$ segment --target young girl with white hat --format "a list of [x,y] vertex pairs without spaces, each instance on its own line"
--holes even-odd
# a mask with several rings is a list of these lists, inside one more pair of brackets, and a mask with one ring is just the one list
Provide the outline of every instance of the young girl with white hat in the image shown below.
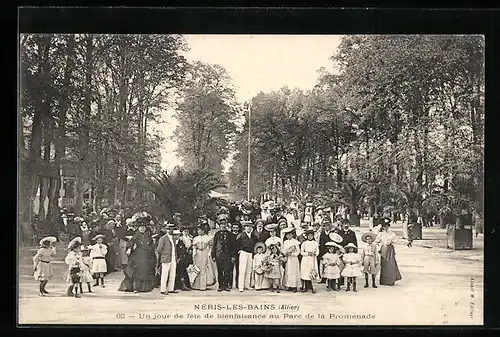
[[84,246],[83,245],[81,249],[82,255],[82,260],[83,264],[81,266],[81,278],[79,286],[80,292],[81,293],[83,293],[82,284],[83,282],[87,283],[88,293],[92,292],[91,287],[91,282],[93,281],[92,272],[91,273],[92,267],[92,259],[90,256],[90,251],[88,247]]
[[334,242],[330,241],[325,244],[327,248],[328,252],[324,254],[321,261],[324,267],[322,276],[327,280],[327,291],[333,290],[334,291],[339,291],[339,286],[336,281],[340,278],[340,267],[339,269],[340,261],[340,256],[336,253],[344,248]]
[[40,247],[37,252],[33,258],[34,279],[40,281],[39,288],[39,295],[42,296],[49,293],[45,290],[45,286],[53,275],[52,266],[51,262],[52,258],[56,253],[56,249],[52,244],[57,241],[55,237],[45,237],[40,240]]
[[99,278],[101,281],[101,286],[105,288],[104,281],[104,276],[107,271],[107,266],[106,262],[105,257],[108,251],[108,247],[103,242],[104,234],[99,234],[91,239],[97,243],[89,247],[90,251],[90,256],[92,260],[92,272],[96,280],[95,286],[99,286]]
[[[67,277],[65,281],[71,283],[67,290],[67,296],[73,296],[78,299],[80,296],[78,293],[79,286],[81,279],[81,268],[83,264],[80,247],[81,247],[81,237],[75,237],[68,245],[68,253],[66,257],[65,256],[65,261],[68,266]],[[74,289],[74,295],[72,294]]]
[[350,291],[350,285],[353,284],[353,291],[357,293],[356,284],[356,278],[361,276],[361,270],[360,266],[361,260],[361,256],[357,253],[358,249],[353,243],[350,243],[344,247],[347,253],[343,255],[343,261],[345,265],[344,269],[342,271],[340,275],[347,278],[347,286],[346,291]]

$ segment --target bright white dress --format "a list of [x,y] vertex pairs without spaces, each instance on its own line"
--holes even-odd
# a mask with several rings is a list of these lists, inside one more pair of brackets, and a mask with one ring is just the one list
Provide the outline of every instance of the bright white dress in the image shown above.
[[[302,258],[300,268],[301,279],[306,280],[311,280],[310,274],[313,269],[318,273],[317,258],[319,254],[319,246],[317,242],[308,240],[302,243],[301,248],[301,252]],[[313,253],[313,256],[309,256],[309,253]]]
[[269,281],[264,275],[264,273],[260,274],[260,275],[255,272],[258,267],[261,266],[263,260],[266,256],[266,254],[264,253],[258,253],[254,255],[253,262],[253,267],[252,269],[254,273],[254,282],[255,290],[266,289],[270,288],[269,287]]
[[345,264],[345,266],[341,274],[344,277],[358,277],[362,275],[361,270],[361,258],[360,254],[356,253],[347,253],[343,255],[343,260]]
[[[322,263],[324,266],[323,273],[323,277],[330,280],[333,279],[339,279],[341,274],[340,273],[339,265],[340,263],[340,258],[337,254],[333,253],[327,253],[323,255],[322,259]],[[333,266],[329,265],[332,263],[336,264]]]
[[[294,238],[290,240],[285,240],[283,244],[283,253],[290,252],[290,253],[287,257],[284,270],[283,285],[286,287],[297,288],[301,286],[300,275],[300,264],[298,258],[300,251],[300,242]],[[295,247],[294,249],[291,247]]]
[[91,246],[89,246],[90,252],[90,257],[92,260],[92,273],[106,273],[107,271],[107,267],[105,257],[107,253],[108,249],[106,245],[103,243],[101,244],[95,244]]

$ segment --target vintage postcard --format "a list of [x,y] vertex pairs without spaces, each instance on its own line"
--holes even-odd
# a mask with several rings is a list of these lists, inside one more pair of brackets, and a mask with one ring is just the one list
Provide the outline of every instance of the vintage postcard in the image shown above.
[[19,35],[19,122],[18,321],[19,325],[50,324],[322,325],[483,325],[484,278],[483,183],[484,138],[485,38],[479,35],[178,35],[156,34],[42,34]]

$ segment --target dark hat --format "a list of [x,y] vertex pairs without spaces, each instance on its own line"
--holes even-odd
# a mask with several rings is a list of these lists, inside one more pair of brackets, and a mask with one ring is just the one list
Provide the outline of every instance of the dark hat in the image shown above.
[[304,234],[306,236],[310,234],[313,234],[313,236],[315,232],[316,231],[312,230],[309,229],[305,231]]

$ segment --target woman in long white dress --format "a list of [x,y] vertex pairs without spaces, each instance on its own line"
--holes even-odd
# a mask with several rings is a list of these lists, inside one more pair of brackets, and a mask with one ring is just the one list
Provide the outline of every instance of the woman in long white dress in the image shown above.
[[208,234],[209,229],[207,225],[203,225],[198,228],[198,235],[194,238],[192,243],[193,251],[193,260],[194,264],[199,268],[200,272],[195,279],[192,285],[192,288],[198,290],[206,290],[207,286],[211,286],[215,284],[215,275],[211,258],[210,257],[212,238]]
[[317,256],[319,255],[319,247],[318,243],[314,239],[314,230],[307,230],[305,234],[306,234],[307,240],[302,243],[300,252],[302,256],[300,267],[300,271],[301,279],[305,281],[304,288],[301,292],[307,292],[310,287],[315,294],[315,289],[312,284],[311,274],[319,275],[318,274]]
[[291,291],[296,292],[301,285],[300,272],[300,265],[298,257],[300,253],[300,243],[295,237],[295,228],[288,228],[282,231],[285,233],[285,240],[283,243],[283,247],[282,251],[286,258],[283,280],[283,285],[286,289]]

